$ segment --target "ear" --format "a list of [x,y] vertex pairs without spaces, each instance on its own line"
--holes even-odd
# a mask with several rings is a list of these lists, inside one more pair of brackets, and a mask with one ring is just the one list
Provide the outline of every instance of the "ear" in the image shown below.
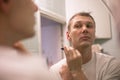
[[0,0],[0,11],[1,11],[6,14],[9,12],[11,3],[9,2],[12,0]]
[[68,32],[67,30],[66,35],[68,40],[70,41],[71,39],[69,30]]

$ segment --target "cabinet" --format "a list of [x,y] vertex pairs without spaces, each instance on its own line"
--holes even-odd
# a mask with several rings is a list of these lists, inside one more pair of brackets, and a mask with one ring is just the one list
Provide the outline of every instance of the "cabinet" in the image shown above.
[[53,13],[57,13],[55,14],[65,17],[65,0],[39,0],[39,2],[37,3],[40,9],[50,11]]
[[66,0],[65,5],[66,3],[66,18],[68,23],[69,18],[74,14],[81,11],[84,12],[90,12],[93,17],[94,17],[96,24],[96,38],[99,39],[107,39],[111,38],[111,28],[109,27],[111,27],[110,23],[111,25],[110,21],[110,17],[106,8],[100,0]]

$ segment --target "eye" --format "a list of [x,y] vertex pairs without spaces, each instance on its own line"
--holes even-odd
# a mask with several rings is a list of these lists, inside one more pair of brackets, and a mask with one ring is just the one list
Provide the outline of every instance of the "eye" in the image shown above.
[[94,25],[90,22],[86,24],[87,29],[88,28],[92,28],[93,26]]
[[74,28],[81,28],[82,26],[82,24],[80,23],[78,23],[74,25]]

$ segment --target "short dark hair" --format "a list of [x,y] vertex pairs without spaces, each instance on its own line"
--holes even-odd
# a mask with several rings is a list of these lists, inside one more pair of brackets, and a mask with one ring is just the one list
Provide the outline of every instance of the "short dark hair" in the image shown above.
[[75,14],[69,19],[68,24],[68,30],[70,30],[71,22],[76,16],[84,16],[89,17],[93,20],[94,24],[95,22],[94,18],[90,15],[90,12],[80,12]]

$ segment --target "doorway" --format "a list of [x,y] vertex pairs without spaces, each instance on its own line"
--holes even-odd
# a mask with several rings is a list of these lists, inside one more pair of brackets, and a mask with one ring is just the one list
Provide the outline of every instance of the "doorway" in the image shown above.
[[42,16],[41,17],[41,41],[42,53],[43,55],[46,59],[47,63],[49,67],[57,62],[63,58],[63,53],[61,49],[62,46],[63,48],[63,30],[62,32],[63,25],[60,23],[46,17]]

